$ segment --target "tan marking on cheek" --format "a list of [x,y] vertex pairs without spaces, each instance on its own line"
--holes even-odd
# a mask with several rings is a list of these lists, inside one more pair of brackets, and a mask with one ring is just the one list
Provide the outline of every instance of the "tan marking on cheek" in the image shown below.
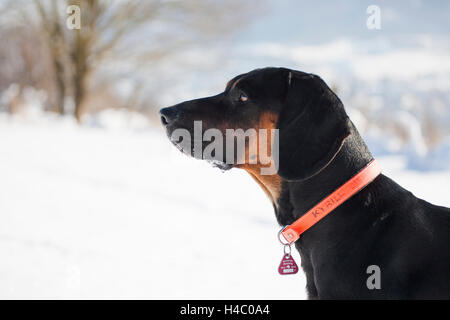
[[278,174],[270,175],[261,175],[259,169],[255,170],[251,167],[240,167],[247,171],[251,176],[260,186],[272,202],[276,205],[278,205],[278,200],[281,193],[281,185],[282,181]]
[[[261,168],[265,167],[269,167],[273,165],[273,160],[271,157],[272,153],[271,150],[273,135],[273,129],[275,129],[278,117],[276,113],[266,112],[261,115],[259,120],[255,125],[254,129],[256,129],[257,134],[257,138],[246,143],[245,158],[245,163],[237,165],[236,167],[246,170],[261,187],[268,197],[276,204],[281,192],[281,184],[282,180],[277,174],[269,175],[261,175]],[[262,141],[265,143],[258,143],[261,136],[259,130],[261,129],[266,129],[267,137],[267,141]],[[251,163],[250,159],[257,159],[257,163]],[[248,144],[252,142],[252,146]]]

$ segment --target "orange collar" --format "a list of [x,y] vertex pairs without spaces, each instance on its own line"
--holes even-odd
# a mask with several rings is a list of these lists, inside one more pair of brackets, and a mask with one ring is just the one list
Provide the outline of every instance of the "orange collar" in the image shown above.
[[381,167],[378,162],[374,158],[368,165],[335,191],[315,206],[293,223],[283,228],[280,232],[288,243],[291,244],[298,240],[301,234],[310,228],[348,199],[373,181],[381,172]]

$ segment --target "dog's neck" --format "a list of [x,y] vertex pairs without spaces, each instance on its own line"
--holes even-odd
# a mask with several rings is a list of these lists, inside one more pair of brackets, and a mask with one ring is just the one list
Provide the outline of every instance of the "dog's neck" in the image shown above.
[[342,148],[332,162],[318,174],[306,180],[300,181],[289,181],[283,180],[280,196],[277,200],[276,215],[279,224],[283,226],[291,224],[319,202],[338,188],[366,166],[373,158],[370,152],[354,126],[351,133],[344,143]]

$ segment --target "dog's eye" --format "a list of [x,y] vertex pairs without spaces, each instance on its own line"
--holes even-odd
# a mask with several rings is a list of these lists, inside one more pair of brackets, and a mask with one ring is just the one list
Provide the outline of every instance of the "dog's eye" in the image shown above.
[[241,92],[239,98],[240,101],[242,102],[246,102],[248,100],[248,96],[244,93]]

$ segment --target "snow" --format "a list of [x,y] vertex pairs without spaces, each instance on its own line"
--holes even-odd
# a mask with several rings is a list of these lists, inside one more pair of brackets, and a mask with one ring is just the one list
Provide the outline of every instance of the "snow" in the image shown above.
[[[281,276],[276,272],[282,256],[282,248],[276,237],[279,227],[276,223],[271,203],[251,178],[244,172],[234,169],[225,173],[203,162],[187,158],[171,145],[163,132],[154,126],[143,127],[143,120],[127,122],[132,128],[117,122],[117,115],[109,111],[103,120],[88,122],[95,125],[76,126],[71,118],[58,119],[47,114],[34,121],[0,114],[0,298],[69,298],[230,299],[305,299],[305,279],[302,272],[294,276]],[[409,171],[407,158],[400,155],[378,157],[386,173],[418,196],[436,204],[450,206],[450,170]],[[298,253],[294,252],[294,259],[300,264]]]

